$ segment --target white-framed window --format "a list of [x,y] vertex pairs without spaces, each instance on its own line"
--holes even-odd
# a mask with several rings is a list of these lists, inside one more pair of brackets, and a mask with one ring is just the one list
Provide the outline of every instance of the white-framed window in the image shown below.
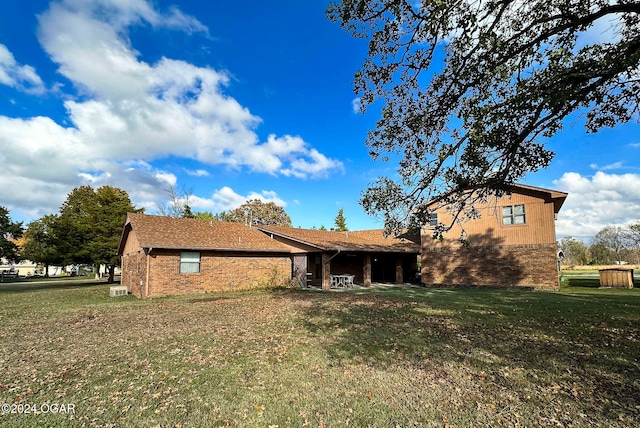
[[185,252],[180,252],[180,273],[200,273],[200,265],[201,257],[200,252]]
[[503,225],[513,225],[526,224],[526,218],[525,207],[524,203],[519,205],[505,206],[502,207],[502,221]]
[[429,223],[429,227],[436,227],[438,224],[438,214],[436,213],[430,213]]

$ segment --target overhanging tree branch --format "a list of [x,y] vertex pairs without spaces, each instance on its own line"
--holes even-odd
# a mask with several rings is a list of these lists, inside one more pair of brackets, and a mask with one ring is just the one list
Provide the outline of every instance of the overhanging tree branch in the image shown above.
[[[383,215],[388,232],[396,231],[415,219],[425,219],[432,204],[459,202],[460,209],[474,216],[472,201],[503,193],[528,172],[548,166],[554,154],[544,148],[544,140],[562,128],[564,118],[577,111],[587,112],[586,128],[590,131],[629,120],[639,112],[640,6],[639,2],[590,0],[571,2],[560,0],[499,1],[475,0],[410,2],[406,0],[345,0],[330,5],[330,17],[357,37],[370,37],[369,54],[355,80],[355,88],[362,96],[363,110],[379,98],[385,105],[376,128],[369,133],[367,143],[374,158],[385,160],[389,152],[404,156],[399,163],[398,180],[382,179],[365,191],[361,202],[368,213]],[[616,16],[617,41],[592,43],[577,50],[576,43],[582,32],[609,16]],[[439,48],[445,53],[442,68],[432,63]],[[426,82],[421,77],[427,70],[434,75]],[[453,218],[465,219],[464,213]]]

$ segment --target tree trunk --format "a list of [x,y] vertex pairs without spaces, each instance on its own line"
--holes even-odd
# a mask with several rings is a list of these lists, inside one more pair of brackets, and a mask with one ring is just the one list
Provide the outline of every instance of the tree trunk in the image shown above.
[[108,279],[107,283],[109,284],[113,284],[114,282],[115,265],[114,264],[110,264],[109,266],[108,264]]

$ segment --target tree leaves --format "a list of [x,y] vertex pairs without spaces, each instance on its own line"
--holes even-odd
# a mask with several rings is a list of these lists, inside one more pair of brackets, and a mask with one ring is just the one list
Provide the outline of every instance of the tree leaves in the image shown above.
[[[370,214],[382,213],[388,232],[411,224],[417,211],[428,211],[438,205],[467,199],[466,207],[471,208],[476,200],[504,192],[527,173],[548,167],[554,153],[545,148],[545,140],[562,129],[564,118],[577,111],[586,113],[586,130],[591,133],[638,116],[640,85],[640,4],[629,2],[537,0],[524,2],[512,0],[466,2],[385,0],[365,1],[344,0],[329,6],[327,15],[352,35],[370,39],[368,56],[355,76],[354,88],[361,98],[362,111],[378,100],[383,102],[381,118],[367,140],[373,159],[384,159],[388,153],[402,154],[395,186],[380,180],[364,192],[361,203]],[[608,19],[617,37],[607,42],[578,44],[582,32]],[[384,202],[392,192],[395,203]]]
[[4,258],[7,262],[11,263],[18,260],[18,248],[14,241],[7,239],[10,238],[14,240],[22,236],[22,223],[16,223],[12,221],[9,215],[9,211],[4,207],[0,206],[0,258]]
[[268,225],[272,225],[291,226],[291,219],[284,209],[273,202],[264,202],[258,199],[254,199],[245,202],[239,207],[227,213],[224,212],[219,215],[221,221],[227,221],[245,223]]
[[138,212],[142,211],[133,206],[127,193],[123,190],[109,186],[103,186],[95,190],[88,185],[73,189],[61,207],[59,215],[52,225],[52,231],[56,248],[59,254],[63,256],[65,263],[91,264],[112,264],[117,262],[117,248],[127,212]]

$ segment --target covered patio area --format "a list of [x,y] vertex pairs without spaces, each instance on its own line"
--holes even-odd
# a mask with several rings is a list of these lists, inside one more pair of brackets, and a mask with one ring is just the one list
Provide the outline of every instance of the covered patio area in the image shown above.
[[284,227],[264,226],[259,229],[268,234],[274,239],[291,247],[293,255],[293,268],[292,277],[296,278],[301,285],[321,287],[326,290],[354,284],[367,287],[375,283],[408,283],[414,280],[417,271],[420,246],[416,241],[405,237],[384,237],[382,230],[356,231],[342,232],[302,229]]

